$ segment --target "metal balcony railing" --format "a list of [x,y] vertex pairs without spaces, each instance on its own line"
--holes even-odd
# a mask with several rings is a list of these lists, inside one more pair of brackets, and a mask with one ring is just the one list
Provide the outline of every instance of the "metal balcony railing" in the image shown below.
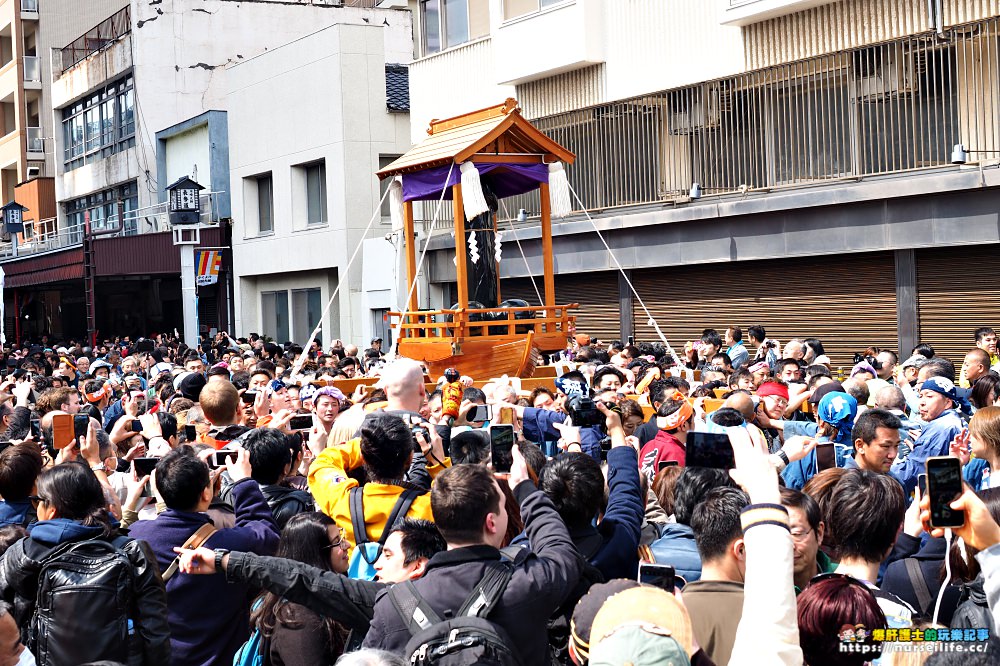
[[[960,143],[973,152],[1000,150],[1000,19],[993,19],[954,28],[946,42],[929,32],[886,43],[844,51],[694,85],[593,106],[533,120],[537,127],[576,154],[576,163],[566,168],[569,180],[589,211],[684,201],[693,183],[699,183],[705,195],[749,193],[948,166],[953,145]],[[540,209],[536,193],[505,200],[509,218],[521,208],[536,214]]]
[[24,70],[24,80],[27,82],[41,82],[41,77],[40,58],[37,56],[23,56]]
[[45,153],[45,143],[42,134],[42,128],[38,127],[26,127],[27,141],[27,152],[32,152]]
[[[36,222],[26,222],[22,240],[17,244],[16,253],[11,240],[0,240],[0,262],[28,256],[67,249],[82,244],[85,224],[78,224],[56,229],[56,219],[52,218]],[[107,236],[117,237],[170,231],[167,204],[162,203],[139,209],[124,212],[122,228]],[[206,224],[217,222],[215,201],[221,192],[202,193],[202,206],[201,223]],[[91,228],[96,231],[104,230],[118,226],[118,214],[97,220],[91,219]]]
[[61,61],[62,69],[65,70],[104,48],[131,31],[130,6],[126,6],[79,37],[61,50]]

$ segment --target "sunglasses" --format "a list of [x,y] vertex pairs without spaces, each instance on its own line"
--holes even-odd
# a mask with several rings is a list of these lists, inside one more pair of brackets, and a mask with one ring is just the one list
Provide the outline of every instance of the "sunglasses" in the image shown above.
[[48,499],[44,497],[33,495],[27,497],[31,502],[36,511],[42,503],[48,503]]

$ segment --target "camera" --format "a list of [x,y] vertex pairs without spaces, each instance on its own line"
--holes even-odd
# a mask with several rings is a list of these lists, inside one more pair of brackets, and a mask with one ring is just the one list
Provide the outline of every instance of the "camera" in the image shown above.
[[574,426],[583,427],[598,426],[604,423],[604,416],[601,412],[597,410],[596,404],[592,397],[584,395],[580,393],[573,393],[568,396],[566,402],[566,408]]
[[879,370],[882,368],[882,364],[873,356],[866,356],[860,353],[854,353],[854,365],[864,362],[866,362],[872,366],[875,370]]
[[772,349],[777,347],[776,342],[775,342],[771,340],[765,340],[764,345],[764,347]]

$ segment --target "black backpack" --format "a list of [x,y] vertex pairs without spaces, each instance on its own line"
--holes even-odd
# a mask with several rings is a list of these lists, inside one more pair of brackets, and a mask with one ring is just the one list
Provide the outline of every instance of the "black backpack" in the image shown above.
[[[134,567],[127,553],[121,549],[133,539],[120,535],[111,541],[89,540],[63,544],[52,551],[43,561],[39,574],[35,608],[28,629],[28,647],[36,656],[39,663],[62,664],[109,660],[125,663],[141,663],[142,643],[136,639],[139,629],[132,624],[136,614],[136,601],[134,595]],[[85,627],[93,627],[95,631],[87,631]]]
[[487,618],[504,592],[513,573],[513,566],[505,561],[488,564],[487,572],[465,601],[454,618],[442,620],[418,593],[414,584],[409,581],[392,586],[388,593],[397,611],[410,632],[411,637],[403,651],[412,666],[470,666],[475,665],[500,666],[519,666],[522,660],[511,648],[512,642],[505,631]]

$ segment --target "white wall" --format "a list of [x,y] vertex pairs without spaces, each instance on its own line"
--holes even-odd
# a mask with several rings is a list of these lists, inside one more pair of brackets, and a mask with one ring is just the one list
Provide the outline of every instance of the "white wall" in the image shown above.
[[583,67],[604,61],[606,100],[592,100],[593,104],[691,84],[745,71],[743,37],[740,28],[720,25],[716,0],[630,0],[626,2],[578,0],[505,22],[501,0],[490,0],[491,37],[418,59],[411,68],[411,138],[415,142],[424,137],[431,118],[445,118],[500,103],[508,97],[517,97],[516,86],[500,83],[515,80],[521,83],[547,77],[570,67]]
[[[228,68],[229,127],[234,261],[236,280],[236,329],[242,333],[261,329],[259,293],[278,276],[304,271],[327,271],[343,279],[336,306],[324,322],[323,339],[364,340],[371,323],[363,296],[363,278],[361,250],[350,272],[346,269],[352,254],[366,238],[382,238],[389,229],[376,211],[380,196],[377,172],[379,155],[402,154],[409,146],[409,123],[406,114],[391,114],[386,111],[384,67],[410,45],[409,30],[390,30],[378,25],[335,25]],[[309,228],[305,223],[303,188],[297,165],[325,160],[328,224]],[[273,178],[273,233],[259,235],[256,223],[256,203],[247,179],[270,171]],[[395,40],[393,49],[385,49],[387,33]],[[363,233],[375,212],[372,232]],[[402,12],[393,16],[409,20],[409,14]]]
[[182,177],[187,176],[200,183],[211,183],[209,132],[207,123],[167,139],[165,151],[166,173],[162,175],[165,184],[169,185]]

